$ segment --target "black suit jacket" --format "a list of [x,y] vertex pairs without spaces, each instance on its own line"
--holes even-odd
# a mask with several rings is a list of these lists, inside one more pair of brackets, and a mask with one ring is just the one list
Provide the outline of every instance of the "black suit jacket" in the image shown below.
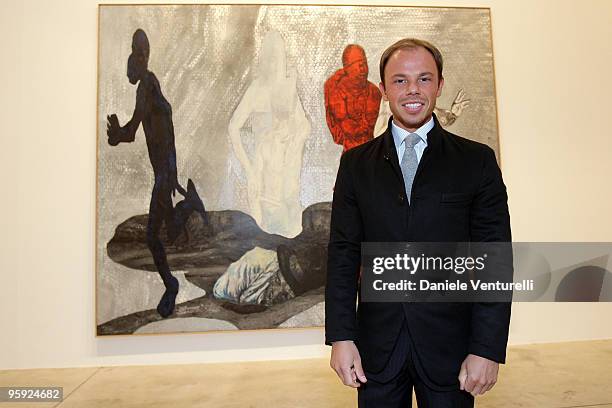
[[342,154],[333,195],[325,297],[326,329],[326,344],[341,340],[353,340],[357,344],[364,369],[372,373],[381,372],[386,365],[405,318],[415,352],[428,382],[442,389],[458,387],[457,377],[463,360],[469,352],[503,364],[505,358],[511,307],[510,303],[396,303],[360,302],[356,312],[361,242],[390,242],[401,241],[424,242],[510,242],[511,238],[506,189],[493,150],[486,145],[457,136],[443,129],[434,114],[435,125],[426,138],[428,144],[419,163],[413,184],[410,203],[406,200],[403,179],[391,130],[391,119],[385,134]]

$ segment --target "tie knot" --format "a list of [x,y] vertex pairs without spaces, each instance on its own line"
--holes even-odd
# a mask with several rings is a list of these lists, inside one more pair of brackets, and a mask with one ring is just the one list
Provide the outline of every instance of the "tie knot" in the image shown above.
[[405,145],[406,143],[406,148],[414,148],[415,145],[418,144],[421,139],[419,135],[415,133],[410,133],[404,140]]

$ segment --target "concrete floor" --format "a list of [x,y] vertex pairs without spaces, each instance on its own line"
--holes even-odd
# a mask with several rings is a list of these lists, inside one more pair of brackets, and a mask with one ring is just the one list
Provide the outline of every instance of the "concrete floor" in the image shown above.
[[[351,407],[356,405],[355,391],[341,385],[325,359],[220,364],[106,367],[0,371],[0,387],[13,386],[64,386],[64,401],[60,403],[0,403],[0,408],[51,407],[80,407],[87,408],[110,407],[136,407],[161,408],[188,407],[242,408]],[[476,406],[480,408],[530,407],[545,408],[612,408],[612,340],[516,346],[509,348],[507,364],[501,367],[499,381],[492,391],[477,398]]]

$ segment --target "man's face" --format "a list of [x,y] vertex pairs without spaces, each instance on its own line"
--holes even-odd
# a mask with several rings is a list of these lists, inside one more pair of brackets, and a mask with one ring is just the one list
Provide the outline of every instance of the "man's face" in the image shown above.
[[379,86],[384,99],[388,100],[395,124],[411,132],[415,131],[430,119],[436,104],[436,98],[440,96],[444,80],[438,78],[436,63],[432,55],[423,46],[411,49],[401,49],[392,54],[388,61],[384,71],[384,83],[381,82]]

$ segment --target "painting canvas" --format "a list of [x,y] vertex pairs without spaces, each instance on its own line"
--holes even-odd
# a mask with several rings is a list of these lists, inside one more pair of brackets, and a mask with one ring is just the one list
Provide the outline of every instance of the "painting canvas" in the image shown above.
[[98,335],[315,327],[324,324],[324,289],[332,194],[338,165],[343,152],[377,137],[385,130],[390,112],[378,89],[378,62],[384,49],[401,38],[414,37],[433,42],[443,53],[445,86],[435,111],[441,124],[453,132],[490,145],[498,154],[497,119],[489,10],[476,8],[427,8],[403,7],[248,5],[104,5],[99,7],[97,152],[96,323]]

